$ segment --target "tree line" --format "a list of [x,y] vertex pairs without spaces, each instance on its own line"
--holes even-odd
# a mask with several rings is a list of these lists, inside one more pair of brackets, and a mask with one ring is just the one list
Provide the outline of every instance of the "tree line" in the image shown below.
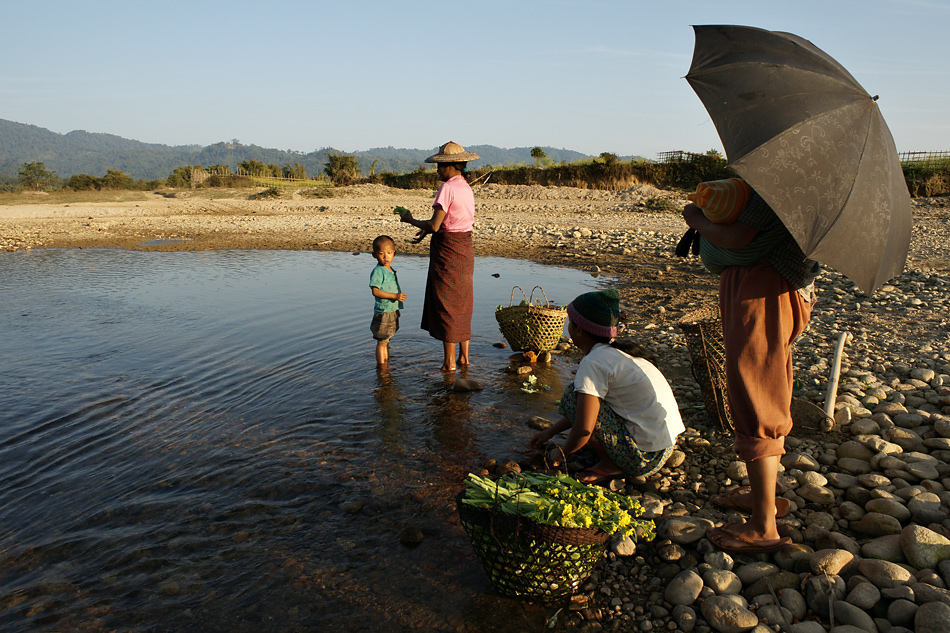
[[[594,159],[567,164],[551,165],[542,148],[536,147],[531,152],[535,166],[520,165],[495,168],[489,165],[470,171],[470,180],[500,184],[517,184],[576,187],[615,190],[645,183],[662,188],[693,189],[698,183],[737,176],[724,157],[715,149],[702,154],[676,153],[661,162],[638,159],[622,161],[614,154],[606,152]],[[307,170],[303,164],[295,162],[281,166],[252,159],[237,164],[237,174],[227,165],[219,164],[206,167],[190,165],[175,168],[167,178],[156,180],[136,180],[120,170],[110,169],[101,177],[79,174],[61,180],[40,161],[25,163],[18,169],[17,185],[0,185],[0,190],[13,191],[20,189],[35,191],[60,189],[75,191],[102,190],[154,190],[163,188],[214,187],[242,188],[261,185],[254,178],[281,178],[293,180],[307,180]],[[371,166],[369,175],[363,175],[357,157],[340,153],[328,154],[323,173],[333,184],[341,186],[362,182],[372,182],[405,189],[438,187],[439,181],[435,171],[420,164],[416,170],[399,174],[387,172],[377,174]],[[950,195],[950,165],[945,162],[929,166],[910,162],[901,164],[910,194],[916,197]],[[192,182],[195,173],[203,173],[202,182]]]
[[[298,162],[288,163],[283,166],[268,164],[252,159],[237,164],[237,174],[227,165],[218,164],[209,166],[191,165],[176,167],[167,178],[154,180],[142,179],[137,180],[120,170],[108,169],[105,175],[100,177],[87,174],[76,174],[62,180],[41,161],[26,162],[17,171],[17,184],[0,185],[0,190],[13,191],[20,189],[31,191],[65,190],[70,191],[115,190],[154,190],[164,188],[186,188],[192,186],[192,178],[196,172],[205,172],[209,177],[200,184],[205,186],[228,187],[255,186],[252,177],[307,180],[306,166]],[[324,173],[335,185],[347,185],[357,181],[360,175],[360,165],[354,157],[342,154],[329,154]]]

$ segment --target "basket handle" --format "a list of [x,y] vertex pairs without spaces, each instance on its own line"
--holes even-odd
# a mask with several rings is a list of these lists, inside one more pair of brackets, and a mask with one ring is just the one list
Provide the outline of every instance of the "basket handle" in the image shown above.
[[550,471],[553,467],[548,462],[547,455],[548,457],[548,447],[556,447],[561,454],[564,473],[567,474],[567,457],[560,445],[550,440],[543,445],[544,450],[543,455],[545,469]]
[[509,304],[509,307],[513,306],[513,302],[514,294],[515,289],[521,291],[525,299],[524,300],[529,303],[528,297],[520,286],[514,286],[512,290],[511,296]]
[[542,295],[544,296],[544,307],[551,305],[543,290],[540,286],[535,286],[532,290],[531,295],[529,301],[529,305],[534,303],[533,295],[535,290],[540,290]]

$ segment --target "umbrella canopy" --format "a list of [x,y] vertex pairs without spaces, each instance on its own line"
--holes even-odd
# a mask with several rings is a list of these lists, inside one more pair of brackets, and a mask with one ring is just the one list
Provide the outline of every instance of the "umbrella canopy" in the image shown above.
[[776,212],[807,256],[839,270],[868,293],[902,272],[908,251],[911,226],[910,198],[893,139],[875,101],[844,67],[812,43],[793,34],[742,26],[694,26],[696,41],[692,64],[686,79],[702,101],[717,128],[732,168],[756,190]]

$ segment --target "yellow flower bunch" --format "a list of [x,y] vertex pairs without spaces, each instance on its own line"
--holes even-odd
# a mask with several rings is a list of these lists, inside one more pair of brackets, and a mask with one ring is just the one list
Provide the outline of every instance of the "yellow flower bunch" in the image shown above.
[[650,540],[655,536],[655,526],[652,520],[638,519],[643,509],[635,499],[580,482],[565,474],[549,475],[532,473],[512,474],[501,476],[497,481],[470,474],[467,481],[467,490],[462,502],[473,506],[493,509],[530,519],[540,524],[572,528],[596,528],[608,533]]

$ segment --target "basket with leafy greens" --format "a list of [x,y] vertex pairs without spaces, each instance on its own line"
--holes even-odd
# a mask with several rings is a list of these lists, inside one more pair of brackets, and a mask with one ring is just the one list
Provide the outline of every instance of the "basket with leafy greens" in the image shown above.
[[650,541],[655,535],[654,521],[638,518],[642,512],[639,502],[626,496],[582,483],[565,474],[513,473],[494,479],[469,474],[465,488],[456,499],[461,522],[471,540],[477,556],[496,590],[506,595],[551,598],[573,592],[589,576],[604,553],[611,534]]

